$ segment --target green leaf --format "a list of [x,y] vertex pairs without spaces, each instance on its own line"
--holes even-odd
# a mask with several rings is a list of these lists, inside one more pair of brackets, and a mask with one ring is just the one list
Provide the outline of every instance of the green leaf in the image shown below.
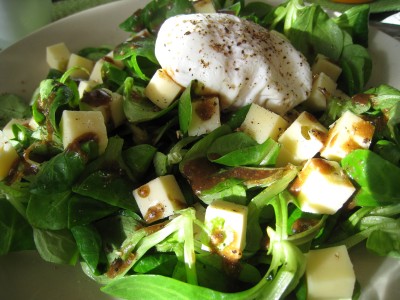
[[138,211],[136,203],[132,194],[132,182],[125,177],[121,177],[118,170],[99,170],[92,173],[82,180],[78,184],[73,187],[73,191],[78,194],[85,196],[90,197],[108,204],[122,208],[129,209],[133,211]]
[[35,248],[33,240],[33,232],[32,228],[28,222],[23,218],[7,200],[0,198],[0,255],[3,255],[13,251],[31,250]]
[[341,30],[338,25],[334,23],[324,11],[319,6],[301,7],[293,7],[295,2],[291,1],[288,6],[288,13],[285,20],[286,32],[289,39],[298,50],[301,51],[311,62],[318,53],[322,54],[337,62],[341,54],[343,46],[343,35]]
[[349,94],[353,95],[362,91],[368,80],[371,74],[372,68],[372,61],[367,49],[359,45],[355,44],[351,44],[349,45],[345,45],[340,59],[340,65],[343,71],[341,83]]
[[13,118],[20,119],[29,117],[31,115],[30,110],[29,104],[21,98],[16,95],[6,93],[0,95],[0,128],[2,128]]
[[[382,205],[394,203],[400,200],[400,192],[398,188],[398,184],[400,181],[400,168],[385,160],[373,152],[368,150],[354,150],[343,159],[342,160],[341,164],[343,168],[352,179],[356,181],[361,188],[361,190],[356,194],[355,199],[358,204],[367,206],[374,205]],[[370,198],[367,204],[365,201]],[[386,175],[390,173],[390,177]]]
[[400,149],[398,145],[392,142],[384,140],[379,140],[373,147],[373,151],[380,155],[381,157],[390,162],[398,166],[400,166]]
[[248,104],[248,105],[241,107],[228,115],[228,120],[224,123],[227,125],[233,130],[239,128],[242,123],[243,123],[248,112],[251,106],[251,104]]
[[112,48],[107,46],[103,46],[101,47],[86,47],[81,49],[76,53],[80,56],[82,56],[91,60],[96,61],[102,58],[108,54],[112,49]]
[[32,194],[26,212],[28,220],[32,226],[43,229],[60,230],[68,227],[68,209],[71,191],[62,191],[58,192],[52,192],[47,194],[43,193],[36,194]]
[[31,185],[31,192],[35,194],[47,196],[52,193],[61,193],[72,190],[71,188],[83,171],[85,167],[85,158],[78,153],[69,151],[63,152],[55,156],[51,159],[41,165],[39,172],[34,178]]
[[80,196],[82,195],[72,194],[69,200],[68,211],[68,228],[80,225],[85,225],[89,224],[94,221],[99,220],[114,213],[120,209],[115,206],[110,205],[104,202],[88,197]]
[[145,274],[143,273],[159,274],[157,275],[171,276],[174,268],[178,260],[176,256],[174,255],[163,253],[154,253],[156,254],[148,255],[139,260],[133,268],[135,272]]
[[99,262],[100,257],[100,253],[102,245],[101,242],[101,238],[99,234],[96,229],[92,226],[75,226],[71,228],[72,234],[77,244],[77,247],[81,256],[94,273]]
[[123,94],[124,98],[123,103],[124,112],[129,122],[136,123],[154,120],[159,118],[163,116],[175,108],[178,103],[177,101],[175,102],[165,109],[161,110],[150,101],[144,95],[143,89],[134,86],[133,78],[128,77],[125,81],[123,87],[124,90]]
[[190,125],[192,118],[192,96],[191,98],[192,90],[192,86],[194,83],[194,81],[192,81],[189,86],[185,89],[181,96],[179,100],[178,110],[179,114],[179,121],[180,129],[183,134],[186,134]]
[[36,247],[40,255],[45,261],[53,263],[60,264],[74,265],[78,262],[79,254],[74,238],[69,230],[58,230],[60,231],[44,230],[34,228],[34,239]]
[[175,0],[161,0],[157,1],[153,0],[147,4],[144,8],[136,12],[120,24],[120,28],[126,31],[131,32],[138,32],[144,29],[147,29],[151,32],[155,33],[159,28],[165,19],[174,15],[193,12],[193,6],[191,1],[187,0],[173,1]]
[[242,132],[234,132],[234,133],[223,136],[215,140],[215,142],[208,148],[207,155],[210,161],[228,166],[247,166],[270,165],[274,164],[279,151],[279,145],[271,139],[267,139],[264,143],[259,144],[249,136]]
[[[370,7],[370,12],[373,13],[391,12],[396,11],[400,11],[400,5],[398,1],[399,0],[376,0],[368,4]],[[335,11],[343,12],[349,9],[354,5],[352,4],[346,4],[334,2],[330,0],[308,0],[305,2],[311,3],[315,3],[320,5],[325,8]]]
[[347,32],[351,35],[354,42],[368,48],[368,34],[369,14],[369,10],[370,6],[367,4],[362,5],[357,5],[350,8],[338,17],[332,20],[337,23],[339,27]]
[[157,152],[157,148],[147,144],[141,144],[143,145],[138,145],[127,149],[122,152],[123,159],[135,178],[139,179],[147,172],[153,161],[154,156]]
[[366,246],[368,249],[381,256],[390,256],[400,258],[400,222],[397,230],[390,233],[383,230],[376,230],[371,233],[367,240]]
[[201,139],[190,148],[184,157],[179,166],[180,170],[183,171],[185,164],[191,160],[197,159],[199,158],[206,157],[207,150],[214,141],[219,137],[227,134],[232,132],[232,131],[229,126],[225,125],[222,125]]
[[117,46],[114,52],[114,58],[120,60],[125,60],[132,68],[134,72],[137,77],[143,80],[148,81],[150,76],[155,72],[159,65],[154,52],[155,46],[155,37],[152,35],[148,35],[144,36],[140,35],[138,37],[130,39]]

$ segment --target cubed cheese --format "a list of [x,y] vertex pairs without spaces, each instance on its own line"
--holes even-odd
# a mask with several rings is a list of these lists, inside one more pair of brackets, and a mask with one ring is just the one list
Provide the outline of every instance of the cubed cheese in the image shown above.
[[197,136],[208,133],[219,127],[221,125],[220,116],[220,112],[219,101],[218,97],[203,97],[192,102],[192,117],[190,125],[189,123],[188,134],[190,136]]
[[106,125],[110,125],[115,128],[121,125],[126,120],[125,114],[123,108],[123,98],[121,94],[112,91],[104,88],[101,88],[86,92],[81,99],[80,106],[80,110],[91,111],[100,111],[103,115],[104,121]]
[[202,249],[215,251],[227,259],[233,261],[240,259],[246,244],[246,237],[247,219],[248,211],[247,206],[237,204],[221,200],[216,200],[207,207],[205,217],[205,225],[210,229],[210,234],[209,245],[204,245]]
[[11,169],[18,159],[19,158],[18,154],[14,148],[9,142],[6,136],[4,136],[2,131],[0,131],[0,181],[6,178],[9,174]]
[[141,213],[144,219],[147,223],[151,223],[169,216],[173,215],[175,211],[180,210],[186,207],[186,201],[176,180],[173,175],[164,175],[156,178],[134,190],[133,195],[137,203]]
[[320,158],[312,158],[304,165],[303,169],[299,172],[298,176],[290,188],[290,191],[296,196],[302,211],[318,214],[335,214],[351,196],[354,192],[355,188],[338,163],[334,161],[330,161]]
[[13,139],[15,138],[14,134],[12,130],[13,125],[16,124],[22,125],[26,127],[30,127],[29,126],[30,119],[19,119],[13,118],[5,125],[2,131],[3,131],[3,134],[8,140]]
[[91,73],[90,74],[89,79],[90,81],[94,81],[98,83],[103,83],[102,74],[102,68],[104,64],[104,60],[103,59],[99,59],[101,60],[96,61],[93,68]]
[[79,82],[78,89],[79,97],[82,98],[85,92],[89,92],[99,84],[98,82],[90,80],[82,80]]
[[352,299],[353,292],[356,280],[354,269],[345,245],[339,246],[309,251],[307,255],[306,273],[307,295],[307,300],[338,299]]
[[288,128],[289,124],[286,120],[279,115],[254,103],[250,107],[245,119],[239,128],[250,136],[260,144],[264,142],[269,138],[270,138],[276,141],[281,134]]
[[183,88],[178,84],[169,76],[165,70],[159,69],[153,76],[148,84],[145,89],[145,95],[156,105],[162,109],[166,108],[176,99],[178,95],[182,92]]
[[104,120],[103,114],[99,111],[72,111],[64,110],[62,115],[60,127],[61,127],[63,144],[64,148],[68,147],[72,144],[81,142],[86,140],[93,139],[97,141],[98,145],[99,153],[102,154],[105,150],[107,146],[108,142],[107,132]]
[[327,159],[339,161],[352,151],[358,149],[368,149],[372,140],[375,128],[370,122],[364,120],[360,117],[349,111],[346,111],[331,127],[329,130],[328,136],[324,147],[321,152],[321,156]]
[[315,75],[319,74],[322,72],[326,74],[328,76],[335,82],[336,82],[342,71],[342,70],[338,65],[334,63],[325,56],[320,54],[318,54],[314,63],[312,66],[312,73]]
[[302,112],[278,139],[278,141],[281,145],[281,150],[277,159],[277,166],[285,166],[288,162],[297,165],[313,157],[322,149],[328,130],[321,124],[318,121],[314,116],[306,112]]
[[94,81],[98,83],[103,83],[102,73],[102,69],[105,62],[107,62],[111,64],[120,69],[123,69],[124,66],[122,61],[114,59],[113,57],[113,53],[112,51],[97,61],[95,63],[89,78],[89,80]]
[[92,60],[85,58],[76,54],[72,53],[69,58],[68,62],[67,69],[78,67],[70,74],[71,78],[78,79],[88,79],[89,75],[92,71],[94,64]]
[[334,93],[336,89],[337,84],[329,76],[322,72],[314,76],[313,81],[312,88],[309,96],[307,100],[302,104],[307,110],[312,111],[322,111],[326,109],[328,100]]
[[125,113],[123,107],[123,98],[121,94],[114,92],[113,91],[110,104],[109,104],[111,116],[111,119],[115,128],[121,125],[125,122],[126,118]]
[[193,3],[194,8],[197,13],[216,13],[216,10],[213,4],[213,1],[211,0],[194,0]]
[[46,47],[46,60],[49,67],[60,71],[65,71],[67,67],[68,61],[70,57],[71,53],[67,47],[64,43],[59,43]]

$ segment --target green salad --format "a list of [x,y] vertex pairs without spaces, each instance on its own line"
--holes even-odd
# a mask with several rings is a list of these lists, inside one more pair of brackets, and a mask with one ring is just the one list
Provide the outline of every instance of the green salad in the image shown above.
[[[237,0],[153,0],[120,24],[120,28],[130,33],[130,38],[115,47],[87,47],[72,55],[63,43],[47,47],[48,75],[40,83],[29,104],[13,94],[0,95],[0,254],[35,249],[45,261],[58,264],[81,265],[83,272],[98,283],[103,292],[122,299],[293,299],[357,298],[361,293],[347,250],[361,243],[378,256],[400,257],[400,91],[388,85],[365,88],[373,68],[368,48],[369,5],[356,5],[337,17],[329,16],[318,4],[305,5],[302,0],[290,0],[278,6]],[[257,55],[272,73],[258,99],[248,85],[257,69],[244,70]],[[257,40],[262,34],[280,42],[261,49],[272,57],[266,60],[252,51],[258,46],[239,35],[242,27]],[[196,35],[209,38],[212,56],[202,41],[196,54],[184,54]],[[273,97],[289,106],[268,106],[271,100],[261,94],[274,88]],[[220,66],[218,56],[227,59],[222,73],[209,73],[213,64]],[[224,72],[230,81],[226,95],[218,87]],[[179,35],[178,26],[193,26],[182,34],[182,40],[161,38]],[[165,33],[166,20],[177,20],[183,16],[183,21]],[[225,35],[208,36],[213,26],[223,29]],[[247,61],[239,67],[233,59],[246,54]],[[229,93],[238,87],[240,97],[229,99]],[[298,90],[305,88],[305,97],[299,102]],[[202,54],[210,61],[193,59]],[[293,72],[282,64],[296,65]],[[242,75],[243,83],[231,83]],[[203,73],[195,73],[196,62]],[[254,87],[262,81],[254,76]],[[216,89],[210,86],[221,78]],[[187,71],[191,76],[178,77]]]

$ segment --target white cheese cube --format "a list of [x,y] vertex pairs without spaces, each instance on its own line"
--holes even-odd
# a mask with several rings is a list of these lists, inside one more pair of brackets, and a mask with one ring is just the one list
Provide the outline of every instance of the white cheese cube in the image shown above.
[[335,82],[336,82],[342,71],[342,70],[338,65],[334,63],[325,56],[321,54],[318,54],[314,63],[311,68],[314,75],[322,73],[324,73],[328,76]]
[[97,63],[95,63],[91,73],[90,74],[89,79],[90,81],[94,81],[98,83],[103,83],[102,74],[102,68],[104,64],[104,60],[102,59],[99,60],[95,62]]
[[221,126],[219,101],[218,97],[205,97],[192,102],[192,117],[190,125],[189,123],[188,134],[190,136],[197,136],[208,133]]
[[95,139],[98,143],[98,148],[100,154],[104,153],[108,143],[107,131],[106,128],[103,115],[100,111],[72,111],[64,110],[62,116],[60,126],[61,127],[63,144],[64,148],[69,147],[75,143],[83,142],[90,139]]
[[330,127],[325,146],[320,153],[322,157],[332,160],[339,161],[352,151],[358,149],[368,149],[372,140],[375,128],[370,122],[364,120],[360,117],[349,111],[347,111]]
[[350,98],[346,93],[339,89],[336,89],[333,94],[333,98],[334,97],[338,99],[343,100],[343,101],[346,100],[350,99]]
[[121,94],[113,92],[111,97],[111,101],[109,105],[111,117],[111,119],[113,123],[114,128],[115,128],[121,125],[125,122],[126,118],[125,113],[123,107],[123,98]]
[[14,134],[12,130],[12,126],[15,124],[23,125],[24,126],[29,128],[29,125],[30,119],[19,119],[13,118],[5,125],[2,131],[4,136],[5,137],[9,140],[15,138]]
[[[193,206],[194,210],[195,208],[195,213],[196,219],[203,223],[204,223],[205,217],[206,209],[203,205],[198,202],[196,202]],[[195,239],[200,240],[203,232],[199,225],[198,225],[194,223],[193,226],[193,232]]]
[[334,161],[330,161],[320,158],[312,158],[304,165],[303,169],[299,172],[298,176],[290,188],[290,191],[296,196],[302,211],[318,214],[335,214],[351,196],[354,192],[355,188],[338,163]]
[[82,98],[85,92],[88,92],[92,90],[99,84],[98,82],[89,80],[82,80],[79,82],[78,89],[79,97]]
[[102,69],[105,62],[111,63],[112,64],[116,67],[122,70],[124,66],[122,61],[114,59],[113,56],[113,51],[112,51],[97,61],[95,63],[91,73],[89,79],[98,83],[103,83],[102,74]]
[[260,144],[264,142],[269,138],[270,138],[276,141],[281,134],[288,128],[289,124],[284,118],[277,114],[254,103],[250,107],[245,119],[241,125],[239,130],[241,130],[250,136]]
[[70,57],[71,53],[67,47],[64,43],[59,43],[46,47],[46,60],[49,67],[60,71],[65,71],[67,67],[68,61]]
[[37,130],[39,128],[39,124],[33,119],[35,118],[30,118],[28,123],[28,127],[33,130]]
[[213,1],[211,0],[194,0],[193,2],[193,6],[196,12],[199,13],[215,13],[217,12],[213,4]]
[[141,213],[146,223],[151,223],[170,216],[174,214],[174,212],[187,207],[185,199],[177,182],[173,175],[164,175],[156,178],[134,190],[133,195],[137,203]]
[[120,69],[122,69],[124,68],[124,64],[123,61],[119,60],[114,58],[114,53],[115,52],[111,51],[102,59],[105,60],[111,63]]
[[104,121],[106,125],[110,125],[109,123],[111,120],[113,128],[120,126],[126,119],[126,117],[123,108],[123,97],[119,93],[115,93],[107,89],[104,88],[100,89],[96,89],[83,96],[80,103],[80,109],[86,111],[100,111],[103,115]]
[[306,272],[307,292],[307,300],[336,299],[352,299],[353,292],[356,280],[354,269],[345,245],[315,250],[310,250],[307,256]]
[[70,74],[71,78],[78,79],[88,79],[89,75],[92,71],[94,64],[92,60],[85,58],[76,54],[72,53],[69,58],[68,62],[67,69],[71,69],[72,68],[77,67],[79,68],[75,70]]
[[216,200],[207,207],[205,217],[205,225],[210,229],[210,238],[209,245],[204,245],[203,249],[208,250],[215,251],[230,261],[235,261],[241,258],[246,244],[246,235],[248,210],[247,206],[237,204],[221,200]]
[[328,130],[321,124],[318,121],[314,116],[306,112],[302,112],[278,139],[278,141],[281,145],[281,150],[278,156],[276,166],[284,166],[288,163],[298,165],[307,160],[313,157],[322,149]]
[[302,104],[307,110],[312,111],[322,111],[326,109],[328,99],[333,95],[335,91],[337,86],[336,82],[332,80],[329,76],[322,72],[314,76],[311,92],[307,100]]
[[178,95],[182,92],[183,88],[178,84],[168,75],[166,71],[159,69],[153,76],[148,84],[145,89],[145,95],[156,105],[162,109],[166,108],[176,99]]
[[0,181],[4,179],[9,175],[10,171],[19,158],[17,151],[14,148],[9,142],[6,136],[4,136],[2,131],[0,131]]

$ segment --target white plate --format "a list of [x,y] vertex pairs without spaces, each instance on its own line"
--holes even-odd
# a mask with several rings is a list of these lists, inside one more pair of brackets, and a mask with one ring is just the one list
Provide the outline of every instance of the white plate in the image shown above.
[[[46,75],[48,70],[45,60],[45,47],[59,42],[65,42],[72,52],[87,46],[109,45],[113,46],[124,40],[129,35],[119,29],[118,25],[136,10],[144,5],[145,1],[133,0],[129,1],[119,1],[104,5],[79,13],[58,21],[34,33],[6,49],[0,52],[0,94],[6,92],[15,93],[29,100],[32,93],[39,83]],[[53,265],[42,261],[35,252],[22,252],[0,257],[0,283],[1,299],[25,300],[30,299],[47,300],[58,299],[91,300],[114,299],[100,292],[99,285],[92,281],[84,275],[79,266],[75,267]],[[387,258],[380,258],[365,252],[363,248],[359,247],[351,251],[352,258],[358,278],[363,288],[363,294],[361,299],[385,300],[400,299],[400,290],[397,285],[400,281],[400,261]],[[370,38],[370,48],[373,58],[374,68],[373,75],[368,85],[373,87],[384,82],[400,89],[400,43],[381,32],[371,29]],[[280,0],[268,1],[275,2]]]

